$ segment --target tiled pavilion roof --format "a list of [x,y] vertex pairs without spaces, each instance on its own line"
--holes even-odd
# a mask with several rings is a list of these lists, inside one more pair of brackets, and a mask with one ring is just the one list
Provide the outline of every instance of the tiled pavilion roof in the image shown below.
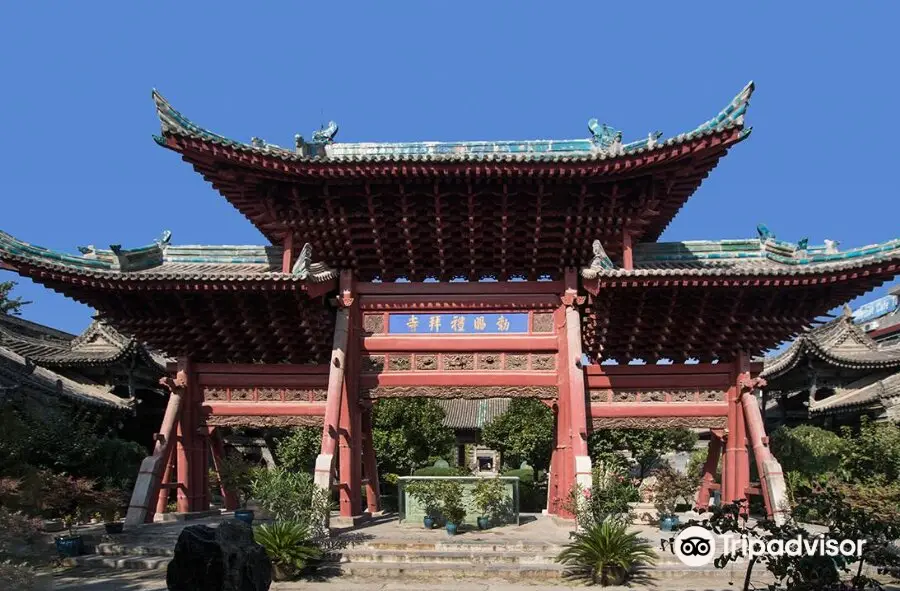
[[508,411],[511,399],[507,398],[490,398],[481,400],[459,399],[437,399],[437,403],[446,413],[442,423],[445,427],[461,430],[475,430],[480,429],[497,417]]
[[873,370],[886,369],[900,369],[900,346],[881,346],[865,333],[853,320],[852,316],[845,311],[840,317],[821,326],[806,331],[793,341],[789,347],[776,356],[766,359],[761,376],[770,380],[786,374],[808,356],[816,358],[836,367]]

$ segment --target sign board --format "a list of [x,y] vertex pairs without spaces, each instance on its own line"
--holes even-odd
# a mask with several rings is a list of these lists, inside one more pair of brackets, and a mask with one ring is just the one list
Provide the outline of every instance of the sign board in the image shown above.
[[857,324],[862,324],[891,313],[897,310],[900,299],[897,295],[889,295],[868,303],[855,310],[852,314],[853,321]]
[[409,335],[422,334],[468,334],[528,334],[528,313],[491,313],[487,314],[479,313],[426,313],[424,314],[390,314],[388,325],[388,332],[392,334],[405,334]]

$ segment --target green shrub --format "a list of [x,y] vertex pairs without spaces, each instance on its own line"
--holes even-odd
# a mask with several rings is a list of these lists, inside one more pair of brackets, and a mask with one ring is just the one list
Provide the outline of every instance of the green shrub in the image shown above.
[[608,585],[619,584],[624,581],[629,571],[638,564],[653,564],[657,556],[650,544],[642,540],[633,532],[628,532],[628,525],[619,521],[607,520],[593,525],[582,532],[575,532],[573,541],[569,542],[555,560],[566,566],[569,574],[586,579],[595,584]]
[[436,481],[438,484],[438,492],[439,510],[442,517],[449,523],[460,525],[466,517],[466,511],[463,502],[463,489],[461,483],[457,481],[447,480],[442,481]]
[[546,508],[547,498],[547,488],[546,481],[536,481],[534,470],[530,468],[506,470],[502,475],[508,477],[519,477],[519,501],[520,511],[525,512],[539,512]]
[[498,478],[482,478],[477,481],[474,487],[472,495],[475,506],[480,511],[480,516],[489,518],[493,520],[500,519],[511,512],[510,501],[507,496],[505,483]]
[[440,490],[439,481],[435,480],[417,480],[409,483],[405,488],[406,493],[419,502],[422,506],[426,516],[434,518],[439,517],[441,508],[440,499]]
[[900,480],[900,426],[891,422],[872,422],[863,416],[857,434],[845,427],[842,431],[842,437],[846,443],[841,460],[841,471],[844,478],[852,482],[891,483]]
[[770,446],[773,453],[780,462],[785,473],[791,475],[786,478],[795,486],[824,481],[830,475],[839,472],[843,456],[847,450],[847,441],[836,434],[821,428],[809,425],[803,425],[792,428],[781,427],[775,430],[770,437]]
[[219,462],[219,477],[222,486],[228,491],[237,495],[238,502],[241,507],[245,507],[253,488],[253,481],[252,466],[237,452],[226,453],[226,456]]
[[653,488],[653,503],[660,517],[675,515],[677,505],[682,502],[693,503],[699,482],[699,477],[687,474],[682,474],[669,466],[656,472],[657,480],[656,484]]
[[298,427],[291,430],[288,435],[277,439],[275,453],[279,466],[288,470],[298,472],[313,472],[317,456],[321,448],[322,434],[322,429],[314,427]]
[[270,469],[259,468],[253,470],[250,489],[253,498],[278,521],[293,522],[302,525],[318,537],[324,533],[322,529],[326,520],[327,513],[330,509],[330,502],[327,494],[316,486],[310,474],[290,472],[282,468]]
[[254,535],[255,541],[264,547],[267,555],[275,567],[281,569],[285,574],[292,576],[302,570],[310,560],[317,559],[322,556],[322,550],[311,540],[310,531],[307,525],[300,523],[288,521],[274,523],[270,525],[260,525],[254,529]]
[[15,563],[9,560],[0,561],[0,586],[6,589],[10,589],[20,591],[30,591],[36,588],[35,572],[33,568],[26,564],[21,564]]
[[470,471],[463,467],[451,467],[430,466],[416,469],[413,474],[415,476],[467,476],[472,475]]

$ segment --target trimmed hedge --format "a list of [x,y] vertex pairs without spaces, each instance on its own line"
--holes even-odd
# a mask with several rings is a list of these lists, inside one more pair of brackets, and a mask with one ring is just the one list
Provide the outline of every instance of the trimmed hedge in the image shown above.
[[447,467],[429,466],[415,470],[412,476],[467,476],[471,475],[470,471],[462,467]]

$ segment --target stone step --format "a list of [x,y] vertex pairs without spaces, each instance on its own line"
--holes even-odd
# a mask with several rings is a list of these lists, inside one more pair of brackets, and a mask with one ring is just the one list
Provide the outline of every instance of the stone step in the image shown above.
[[414,542],[402,540],[389,540],[367,541],[352,544],[352,548],[376,551],[390,550],[407,551],[459,551],[468,550],[480,552],[524,552],[557,553],[561,551],[564,546],[553,544],[516,543],[504,543],[488,541],[460,541],[448,539],[444,541]]
[[170,557],[174,555],[174,547],[147,546],[109,542],[104,543],[100,543],[95,546],[95,553],[107,556],[146,556],[150,555],[159,556],[166,556]]
[[62,559],[63,566],[76,566],[96,568],[135,570],[155,570],[166,569],[173,557],[161,555],[144,555],[118,556],[95,554],[81,556]]
[[[495,565],[455,563],[448,564],[371,562],[373,563],[351,563],[339,564],[339,574],[348,577],[370,578],[415,579],[441,579],[475,578],[485,580],[495,579],[520,582],[558,580],[562,579],[564,571],[560,565],[532,565],[526,566],[505,564]],[[336,568],[331,571],[336,574]]]
[[555,564],[554,559],[557,553],[542,554],[531,552],[465,551],[447,551],[359,550],[354,548],[328,554],[340,563],[375,563],[432,564],[457,563],[485,565],[502,564],[536,565]]

